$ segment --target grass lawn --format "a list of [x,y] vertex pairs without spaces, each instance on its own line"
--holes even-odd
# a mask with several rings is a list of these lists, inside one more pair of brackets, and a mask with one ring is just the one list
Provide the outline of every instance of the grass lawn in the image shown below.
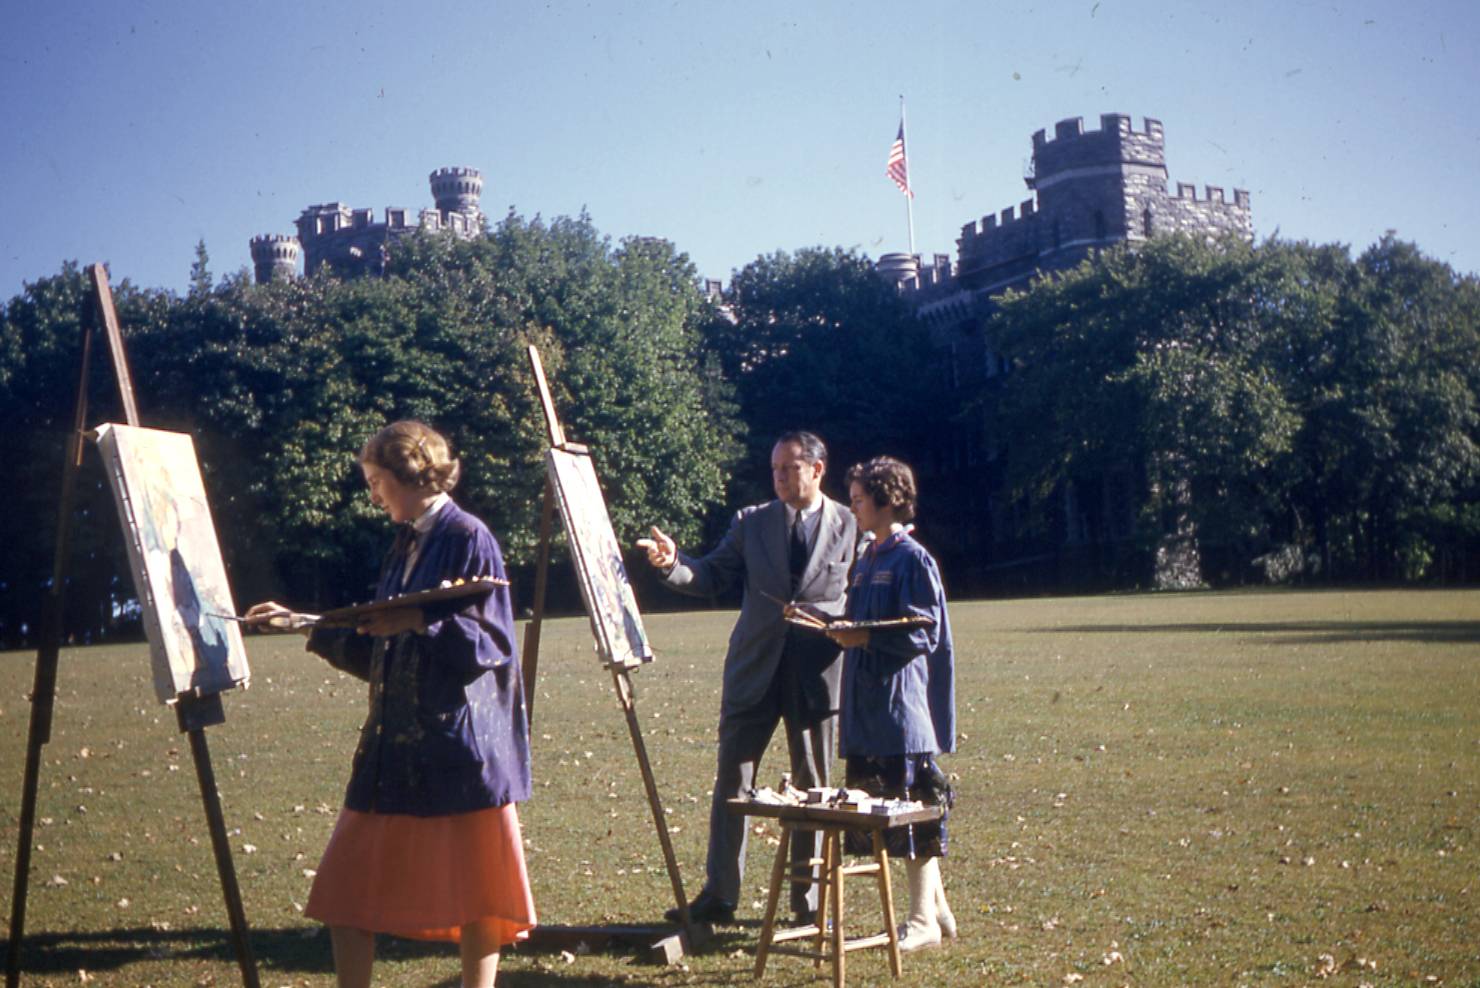
[[[958,603],[951,608],[957,641],[960,750],[946,764],[959,781],[944,880],[963,933],[954,945],[906,956],[904,985],[1480,985],[1480,591],[1322,592],[1115,596]],[[152,694],[144,647],[65,650],[53,739],[45,750],[23,964],[25,985],[239,985],[188,745]],[[225,697],[227,724],[208,733],[263,986],[332,984],[328,937],[300,911],[335,817],[365,700],[363,686],[302,652],[299,638],[251,638],[252,689]],[[535,700],[535,797],[521,809],[536,900],[546,923],[652,922],[673,902],[621,712],[582,619],[547,623]],[[722,656],[733,613],[649,617],[657,662],[635,674],[639,712],[689,894],[700,887]],[[775,828],[756,823],[740,923],[673,968],[654,967],[622,954],[508,953],[500,985],[748,985]],[[0,906],[8,920],[34,653],[0,653]],[[456,985],[456,953],[449,947],[383,941],[378,985]],[[826,983],[805,960],[774,957],[766,982],[782,986]],[[882,951],[849,955],[851,985],[890,983]],[[848,902],[851,922],[867,924],[869,898],[856,880]],[[774,785],[785,766],[778,733],[761,780]]]

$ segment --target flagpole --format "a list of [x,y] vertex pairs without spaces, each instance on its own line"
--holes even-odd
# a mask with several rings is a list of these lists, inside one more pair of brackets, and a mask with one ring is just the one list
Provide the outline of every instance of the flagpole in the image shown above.
[[[910,187],[911,191],[905,196],[909,236],[909,252],[912,259],[916,254],[912,206],[913,196],[913,180],[911,179]],[[906,174],[909,174],[908,157],[908,142],[905,124],[905,102],[902,93],[900,99],[900,123],[901,133],[904,138],[904,159]]]

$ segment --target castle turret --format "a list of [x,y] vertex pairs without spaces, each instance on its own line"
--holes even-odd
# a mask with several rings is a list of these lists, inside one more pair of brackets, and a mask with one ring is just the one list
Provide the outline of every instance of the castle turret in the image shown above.
[[902,289],[917,287],[920,271],[920,263],[917,255],[899,252],[881,255],[875,266],[875,270],[878,275]]
[[483,182],[481,174],[477,169],[466,167],[443,167],[432,173],[429,178],[435,205],[446,225],[451,214],[461,214],[468,217],[470,223],[482,218],[479,205]]
[[296,277],[300,252],[300,244],[296,237],[279,234],[265,234],[253,238],[250,242],[250,252],[254,263],[256,284],[266,284],[275,280],[286,280]]

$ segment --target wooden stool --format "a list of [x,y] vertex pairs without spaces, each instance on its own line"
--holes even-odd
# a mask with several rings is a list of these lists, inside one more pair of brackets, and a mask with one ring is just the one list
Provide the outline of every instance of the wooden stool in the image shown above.
[[[782,832],[773,868],[755,966],[756,979],[762,979],[769,954],[778,953],[811,958],[819,968],[825,960],[832,960],[834,988],[843,988],[845,981],[845,956],[848,951],[877,947],[888,947],[892,976],[900,978],[902,970],[884,831],[890,827],[939,819],[942,811],[937,807],[887,814],[808,806],[775,805],[742,800],[729,800],[730,812],[778,819]],[[849,939],[844,934],[844,878],[849,875],[873,875],[876,881],[885,925],[885,932]],[[820,885],[816,924],[776,932],[775,921],[782,890],[793,881]],[[810,859],[807,875],[792,875],[789,854],[794,830],[817,831],[822,833],[822,857]],[[849,831],[868,833],[873,847],[872,860],[852,865],[845,864],[844,834]],[[810,949],[779,946],[795,940],[812,940]],[[820,866],[820,878],[813,875],[810,868]]]

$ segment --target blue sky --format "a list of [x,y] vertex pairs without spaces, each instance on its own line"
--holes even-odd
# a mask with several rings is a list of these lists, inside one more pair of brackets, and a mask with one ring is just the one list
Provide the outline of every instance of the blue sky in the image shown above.
[[904,200],[883,173],[902,93],[907,100],[917,251],[954,254],[961,225],[1024,200],[1031,133],[1062,118],[1119,112],[1164,122],[1170,180],[1250,190],[1256,234],[1367,246],[1389,229],[1463,272],[1480,272],[1480,58],[1480,5],[1470,2],[1040,2],[653,2],[251,2],[53,0],[11,9],[0,37],[0,300],[69,260],[109,262],[115,280],[183,291],[198,240],[205,240],[216,277],[249,266],[248,239],[261,232],[289,233],[305,205],[338,200],[354,207],[430,206],[427,173],[446,164],[481,169],[486,214],[589,215],[608,236],[662,235],[691,256],[702,275],[725,279],[759,254],[820,244],[855,247],[873,257],[908,247]]

